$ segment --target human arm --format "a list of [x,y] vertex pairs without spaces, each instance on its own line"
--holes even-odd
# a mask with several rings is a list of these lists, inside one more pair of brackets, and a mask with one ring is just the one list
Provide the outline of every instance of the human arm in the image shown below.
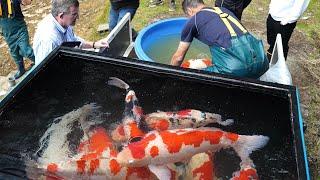
[[170,64],[174,66],[180,66],[183,61],[186,54],[190,45],[190,44],[191,43],[187,42],[180,41],[179,45],[176,51],[173,55],[171,59],[171,63]]
[[101,39],[101,40],[93,42],[91,41],[84,41],[81,46],[81,48],[102,48],[109,47],[109,43],[104,39]]
[[299,18],[304,12],[307,8],[310,1],[311,0],[295,0],[294,4],[290,13],[287,17],[280,22],[281,25],[285,25],[289,23],[297,21]]
[[83,39],[78,36],[74,35],[75,38],[74,41],[80,41],[81,43],[80,47],[84,49],[95,48],[100,48],[109,47],[109,44],[107,40],[105,39],[107,38],[102,39],[98,41],[87,41]]

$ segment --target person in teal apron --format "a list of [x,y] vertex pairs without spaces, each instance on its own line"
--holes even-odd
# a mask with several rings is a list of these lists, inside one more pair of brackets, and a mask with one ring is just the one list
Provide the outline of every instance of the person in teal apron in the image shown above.
[[263,74],[268,68],[268,62],[263,46],[262,41],[257,39],[248,32],[239,21],[232,12],[225,8],[221,7],[222,8],[215,7],[211,8],[206,6],[202,0],[183,0],[182,7],[185,13],[190,17],[183,29],[181,35],[181,39],[178,48],[171,58],[171,65],[180,66],[194,37],[210,47],[212,58],[212,65],[203,70],[206,71],[237,76],[242,77],[257,78]]
[[0,26],[2,34],[9,47],[10,53],[18,68],[17,72],[14,76],[16,80],[25,73],[25,69],[23,60],[24,56],[34,62],[35,60],[34,54],[32,48],[29,43],[29,37],[26,23],[23,15],[21,9],[20,4],[25,5],[30,4],[32,0],[0,0]]

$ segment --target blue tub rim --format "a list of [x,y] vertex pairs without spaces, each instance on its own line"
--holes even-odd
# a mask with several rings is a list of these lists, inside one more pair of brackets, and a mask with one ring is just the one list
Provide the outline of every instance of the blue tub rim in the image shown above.
[[163,23],[166,23],[171,21],[186,20],[187,22],[188,18],[184,17],[177,17],[175,18],[169,18],[157,21],[156,22],[149,25],[142,29],[139,33],[135,41],[134,46],[135,52],[139,59],[144,61],[155,62],[155,61],[150,58],[143,50],[142,45],[142,40],[147,32],[151,29]]

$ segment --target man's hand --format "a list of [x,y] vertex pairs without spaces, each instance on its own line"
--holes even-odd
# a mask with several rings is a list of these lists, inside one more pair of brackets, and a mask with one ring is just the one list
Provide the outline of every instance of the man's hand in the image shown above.
[[96,42],[95,41],[94,48],[102,48],[109,47],[109,44],[106,39],[102,39],[100,40]]
[[32,1],[33,0],[21,0],[21,4],[24,5],[30,5]]

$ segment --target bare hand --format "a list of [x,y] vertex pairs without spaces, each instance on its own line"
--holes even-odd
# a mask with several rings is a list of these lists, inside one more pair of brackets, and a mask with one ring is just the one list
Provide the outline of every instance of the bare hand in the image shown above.
[[96,42],[95,43],[94,48],[102,48],[109,47],[109,43],[106,41],[108,40],[102,39]]

